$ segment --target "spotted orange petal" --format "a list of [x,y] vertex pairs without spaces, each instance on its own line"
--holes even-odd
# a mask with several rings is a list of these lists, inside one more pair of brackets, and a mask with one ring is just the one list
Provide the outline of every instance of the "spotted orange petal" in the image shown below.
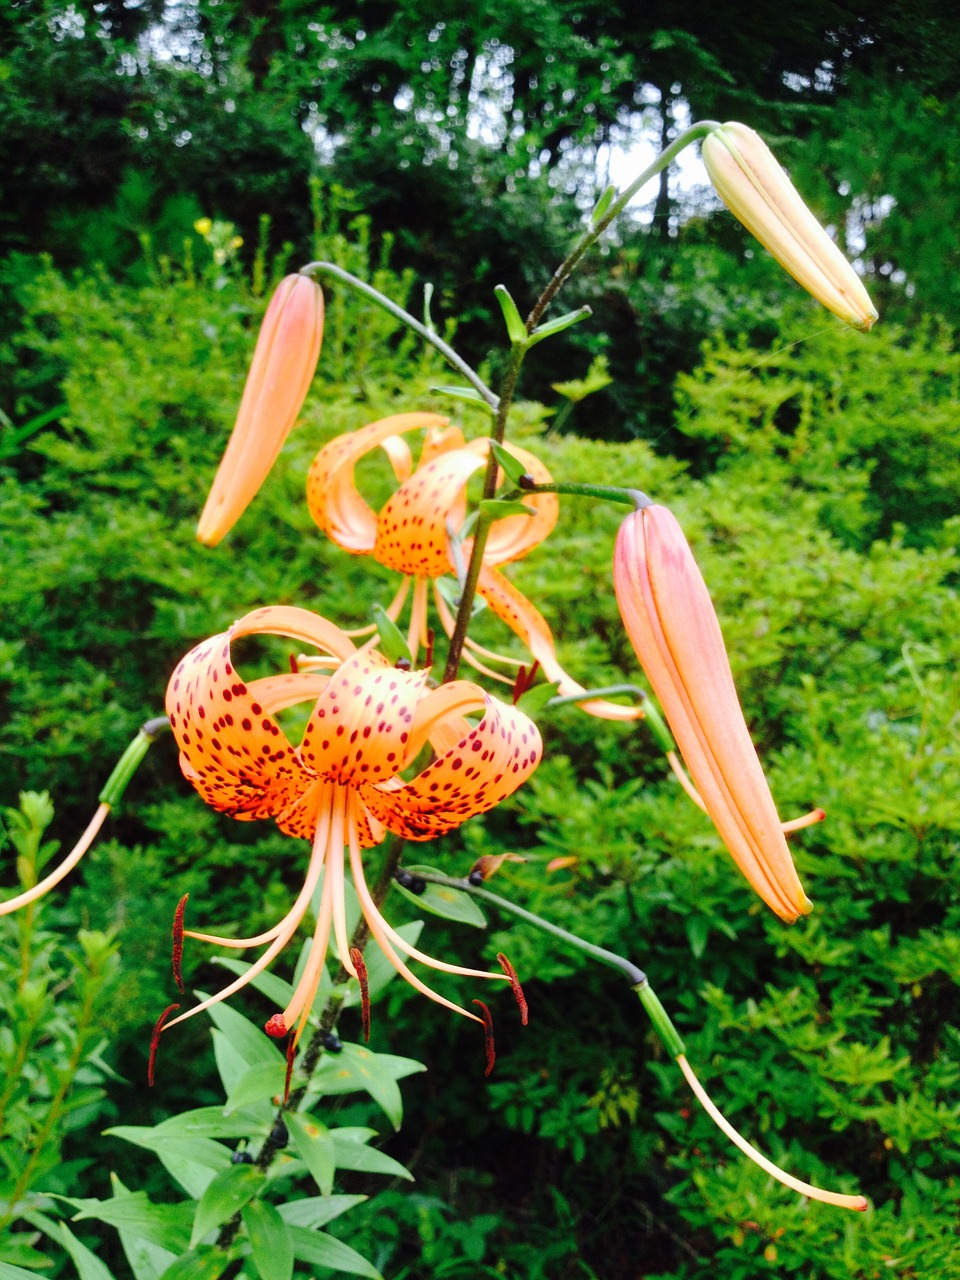
[[365,806],[388,828],[407,839],[423,841],[451,831],[476,814],[489,810],[515,791],[538,765],[542,750],[540,734],[533,722],[515,707],[506,706],[476,686],[476,705],[484,707],[484,714],[477,726],[411,781],[378,787],[368,784],[359,789]]
[[[359,459],[391,438],[420,428],[439,434],[447,424],[447,418],[427,413],[409,413],[388,417],[331,440],[317,455],[309,471],[307,482],[307,502],[312,517],[322,530],[338,545],[355,554],[366,554],[373,550],[377,533],[377,516],[362,497],[355,484],[354,469]],[[392,444],[385,447],[396,467],[397,448]]]
[[382,781],[397,774],[404,765],[416,708],[430,672],[411,673],[395,669],[376,651],[364,650],[352,656],[332,674],[311,715],[299,750],[304,766],[322,778],[345,784],[368,780]]
[[274,718],[276,711],[319,696],[330,682],[326,674],[304,673],[270,677],[246,683],[238,674],[232,662],[231,641],[238,637],[264,633],[284,635],[344,658],[354,651],[353,643],[331,623],[305,610],[282,606],[256,610],[244,616],[227,631],[195,647],[176,668],[167,688],[166,708],[179,749],[182,772],[211,806],[241,820],[276,817],[283,830],[311,836],[316,796],[315,774],[304,768],[300,756]]

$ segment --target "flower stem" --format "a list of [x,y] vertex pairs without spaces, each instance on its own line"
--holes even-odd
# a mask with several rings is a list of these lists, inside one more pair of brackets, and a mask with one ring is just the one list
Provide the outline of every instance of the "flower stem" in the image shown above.
[[862,1211],[869,1206],[864,1196],[822,1190],[793,1176],[780,1168],[749,1143],[727,1120],[712,1101],[687,1060],[683,1040],[642,970],[623,957],[598,946],[467,880],[450,878],[434,872],[417,871],[422,880],[469,893],[561,940],[592,958],[618,969],[628,977],[666,1050],[677,1063],[703,1109],[729,1139],[760,1168],[799,1194],[839,1207]]
[[300,269],[300,274],[311,276],[324,276],[337,280],[368,299],[419,335],[423,340],[434,347],[455,370],[471,384],[495,413],[499,409],[499,399],[465,360],[431,328],[421,322],[374,287],[337,265],[324,261],[314,261]]
[[565,495],[588,497],[621,505],[628,505],[637,510],[653,505],[650,499],[639,490],[612,486],[567,482],[553,482],[541,484],[521,484],[516,490],[504,496],[508,498],[522,498],[531,494],[550,493]]
[[672,162],[680,152],[693,142],[712,132],[717,126],[717,122],[706,121],[697,123],[677,137],[612,203],[600,219],[590,224],[577,241],[566,258],[557,269],[527,318],[526,325],[528,332],[533,332],[550,303],[573,272],[583,256],[599,238],[602,233],[619,215],[637,192]]

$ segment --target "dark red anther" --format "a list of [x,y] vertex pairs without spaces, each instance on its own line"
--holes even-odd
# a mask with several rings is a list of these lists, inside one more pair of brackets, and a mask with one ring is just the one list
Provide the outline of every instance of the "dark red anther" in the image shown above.
[[285,1106],[289,1100],[291,1079],[296,1051],[296,1037],[291,1035],[288,1042],[286,1052],[286,1066],[283,1101]]
[[181,995],[185,993],[185,989],[182,974],[182,963],[184,939],[184,919],[185,907],[189,897],[189,893],[182,896],[175,910],[172,932],[173,945],[172,950],[172,967],[174,979]]
[[433,628],[428,628],[427,633],[427,640],[425,648],[424,665],[425,668],[431,668],[433,664],[435,637],[435,633]]
[[515,969],[504,954],[498,952],[497,959],[508,978],[520,1013],[521,1023],[525,1027],[528,1023],[528,1005]]
[[515,705],[519,700],[534,684],[539,667],[539,661],[535,659],[528,673],[523,665],[518,670],[512,693],[512,700]]
[[361,951],[356,948],[350,948],[350,956],[356,971],[361,993],[361,1010],[362,1024],[365,1042],[369,1042],[370,1032],[370,1006],[367,971]]
[[296,656],[292,652],[289,656],[289,661],[290,669],[292,674],[299,674],[299,667]]
[[153,1087],[155,1080],[155,1061],[161,1033],[166,1022],[172,1013],[181,1007],[179,1003],[172,1003],[164,1009],[154,1025],[151,1036],[148,1063],[148,1086]]
[[496,1055],[495,1050],[493,1020],[489,1009],[486,1004],[475,998],[472,1003],[480,1007],[482,1013],[484,1028],[486,1064],[484,1073],[485,1077],[489,1077],[494,1067]]
[[281,1014],[274,1014],[267,1021],[264,1028],[267,1034],[274,1038],[280,1039],[288,1034],[288,1029],[285,1020]]

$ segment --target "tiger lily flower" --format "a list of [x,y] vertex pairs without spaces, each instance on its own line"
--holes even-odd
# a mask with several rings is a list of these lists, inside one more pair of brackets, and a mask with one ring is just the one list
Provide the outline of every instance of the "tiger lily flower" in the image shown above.
[[[287,1007],[268,1021],[267,1032],[280,1037],[295,1028],[291,1050],[302,1032],[319,985],[331,936],[341,963],[365,987],[365,968],[348,938],[344,902],[345,861],[347,857],[363,916],[386,959],[417,991],[488,1028],[489,1023],[432,990],[408,968],[401,954],[444,972],[516,982],[512,969],[494,974],[436,960],[413,947],[384,920],[365,882],[362,851],[379,843],[389,830],[411,841],[425,841],[453,830],[470,817],[493,807],[516,790],[539,763],[542,746],[537,728],[519,709],[502,704],[470,681],[458,680],[430,690],[427,671],[400,671],[372,648],[357,649],[347,635],[324,618],[298,608],[281,606],[258,609],[191,651],[177,667],[168,685],[166,706],[184,774],[209,805],[239,820],[273,819],[284,833],[310,840],[312,848],[302,888],[289,912],[277,924],[255,937],[233,938],[182,930],[182,907],[179,935],[230,948],[267,947],[245,974],[175,1019],[158,1024],[157,1034],[233,994],[269,965],[293,937],[323,879],[310,958]],[[234,667],[231,646],[236,639],[262,635],[283,636],[317,648],[325,667],[244,681]],[[314,704],[300,742],[294,746],[276,721],[277,712],[304,701]],[[400,775],[428,743],[437,757],[409,782]],[[465,718],[478,711],[482,716],[475,725]]]
[[619,530],[614,557],[614,581],[619,608],[632,644],[663,710],[704,806],[737,865],[760,896],[784,920],[792,922],[812,909],[798,879],[773,801],[739,704],[716,613],[702,576],[678,522],[667,508],[651,504],[629,515]]
[[264,481],[296,421],[314,375],[321,347],[324,311],[323,296],[319,286],[311,278],[298,274],[285,277],[273,294],[263,320],[234,428],[198,525],[197,538],[208,546],[215,546],[235,523]]
[[867,332],[879,316],[856,272],[811,212],[765,143],[755,131],[735,121],[718,126],[701,142],[703,163],[718,195],[731,212],[809,293],[846,323]]
[[[407,645],[414,656],[425,640],[429,584],[433,580],[435,605],[444,630],[451,636],[455,620],[435,581],[458,572],[451,535],[462,525],[466,509],[465,491],[469,478],[486,466],[490,443],[485,437],[466,443],[460,430],[443,417],[426,413],[408,413],[385,418],[329,442],[314,459],[307,479],[307,504],[316,523],[337,545],[356,555],[371,554],[382,565],[404,575],[404,582],[386,612],[395,622],[401,613],[411,580],[414,588]],[[528,648],[549,681],[557,682],[560,695],[576,695],[585,689],[566,672],[557,659],[553,637],[545,618],[500,571],[501,566],[524,557],[547,537],[557,520],[558,502],[555,494],[532,494],[523,498],[534,514],[510,516],[496,521],[489,532],[477,592]],[[379,447],[387,454],[399,486],[377,513],[358,492],[354,477],[356,462]],[[642,710],[595,698],[580,704],[584,711],[605,718],[627,720],[642,717]],[[467,638],[464,658],[483,674],[513,684],[481,660],[512,662]],[[511,450],[538,484],[551,483],[550,471],[533,454],[511,443]],[[416,470],[405,435],[418,429],[427,432]],[[464,564],[470,557],[473,540],[467,537],[459,550]]]

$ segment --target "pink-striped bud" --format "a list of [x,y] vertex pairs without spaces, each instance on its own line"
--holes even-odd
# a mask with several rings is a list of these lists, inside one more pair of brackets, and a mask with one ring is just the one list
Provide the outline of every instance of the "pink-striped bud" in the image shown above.
[[798,879],[767,783],[743,717],[716,614],[702,576],[678,522],[667,508],[653,504],[630,515],[620,529],[615,550],[614,579],[619,608],[633,647],[657,697],[707,811],[737,865],[760,896],[782,919],[791,922],[812,908]]

